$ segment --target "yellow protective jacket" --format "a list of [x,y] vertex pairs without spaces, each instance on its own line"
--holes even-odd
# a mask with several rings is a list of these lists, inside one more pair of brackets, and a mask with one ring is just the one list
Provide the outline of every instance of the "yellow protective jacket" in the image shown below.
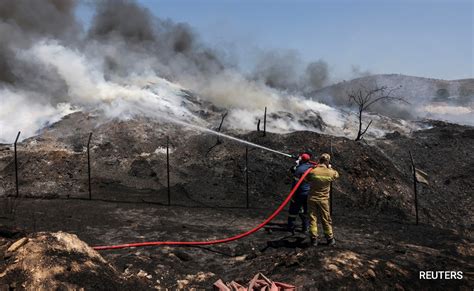
[[310,184],[310,200],[322,200],[329,199],[330,183],[339,177],[339,173],[337,171],[327,167],[325,164],[320,164],[314,168],[308,175],[306,179]]

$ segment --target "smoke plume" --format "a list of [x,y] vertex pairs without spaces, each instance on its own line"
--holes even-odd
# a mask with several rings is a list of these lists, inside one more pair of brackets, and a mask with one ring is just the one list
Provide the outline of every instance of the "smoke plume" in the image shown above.
[[307,94],[313,91],[320,89],[328,84],[329,80],[329,71],[328,64],[322,59],[305,64],[297,52],[293,51],[268,51],[261,54],[258,59],[255,66],[252,78],[259,81],[272,88],[289,92],[300,94]]
[[[150,11],[131,0],[107,0],[95,2],[95,14],[87,32],[75,18],[76,0],[2,0],[0,7],[0,142],[9,142],[20,129],[26,137],[36,134],[44,127],[58,120],[65,115],[76,110],[90,110],[99,111],[107,118],[132,118],[137,115],[146,115],[154,118],[169,117],[208,126],[205,121],[185,107],[185,92],[189,90],[196,93],[199,97],[229,111],[230,128],[241,130],[254,130],[257,119],[261,118],[263,107],[269,107],[274,117],[268,129],[279,132],[298,130],[320,130],[341,135],[350,134],[347,130],[355,120],[353,116],[331,106],[347,107],[347,100],[344,94],[344,86],[333,86],[329,92],[323,88],[331,82],[329,66],[323,59],[305,63],[295,51],[268,51],[261,54],[251,74],[244,74],[226,57],[227,53],[204,44],[196,33],[188,24],[155,17]],[[391,107],[383,106],[374,110],[392,113],[399,112]],[[469,87],[463,98],[470,105]],[[439,112],[439,108],[432,107],[430,112]],[[403,107],[397,115],[403,116]],[[322,119],[322,123],[310,121]]]

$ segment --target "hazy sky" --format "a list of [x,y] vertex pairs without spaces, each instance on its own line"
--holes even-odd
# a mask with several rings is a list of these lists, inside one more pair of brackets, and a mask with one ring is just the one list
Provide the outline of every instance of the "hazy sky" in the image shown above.
[[[398,73],[417,76],[450,79],[473,78],[474,74],[474,1],[468,0],[397,0],[359,0],[306,0],[240,0],[138,0],[139,3],[161,18],[169,18],[177,22],[187,22],[206,44],[226,50],[238,59],[243,69],[249,68],[258,52],[264,50],[292,50],[298,52],[303,62],[322,59],[329,63],[333,79],[349,79],[352,66],[357,66],[372,73]],[[87,5],[80,5],[77,12],[78,16],[87,24],[92,16],[92,8]]]

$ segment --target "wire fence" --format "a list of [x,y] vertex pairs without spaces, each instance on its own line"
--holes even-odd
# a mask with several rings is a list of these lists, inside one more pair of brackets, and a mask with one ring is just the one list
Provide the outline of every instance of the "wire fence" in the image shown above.
[[[221,166],[223,172],[215,178],[204,178],[202,189],[194,188],[201,183],[195,181],[189,184],[173,181],[173,175],[177,169],[178,160],[174,162],[170,147],[170,137],[166,136],[165,150],[165,157],[155,157],[152,162],[160,169],[164,161],[166,165],[165,178],[162,173],[145,173],[146,179],[132,177],[130,183],[121,183],[121,177],[127,176],[141,175],[140,171],[147,170],[140,167],[140,159],[135,159],[130,166],[129,172],[125,174],[120,166],[111,171],[118,179],[109,179],[98,165],[97,159],[103,164],[104,160],[97,149],[102,145],[94,145],[94,137],[92,132],[88,133],[86,148],[76,154],[61,157],[57,155],[25,150],[21,150],[21,143],[17,144],[20,135],[19,131],[14,143],[14,175],[15,179],[14,188],[14,197],[23,199],[28,198],[48,198],[94,200],[117,202],[127,202],[150,203],[172,206],[229,207],[236,208],[244,208],[259,207],[258,201],[252,201],[254,197],[252,193],[257,192],[251,183],[252,179],[250,162],[251,156],[248,146],[242,147],[242,154],[237,158],[233,157],[231,165],[232,171],[226,176],[225,168],[230,166]],[[231,179],[236,180],[236,189],[226,189],[221,184]],[[38,169],[26,173],[22,171],[28,163],[38,163]],[[149,187],[133,187],[133,180],[150,180],[145,183]],[[193,193],[205,193],[205,187],[215,187],[209,190],[210,196],[205,199]],[[71,165],[67,173],[62,173],[61,164]],[[154,180],[167,181],[163,183],[156,183],[155,188],[149,186]],[[219,197],[212,197],[212,193],[225,192],[232,192],[232,196],[225,193],[216,194]],[[51,185],[49,191],[43,190],[41,185]],[[224,196],[229,196],[222,199],[227,201],[218,201]],[[49,193],[42,196],[41,191]],[[112,162],[110,166],[117,166]],[[77,176],[88,177],[85,179]],[[86,169],[86,173],[81,169]],[[66,182],[69,178],[70,182]]]

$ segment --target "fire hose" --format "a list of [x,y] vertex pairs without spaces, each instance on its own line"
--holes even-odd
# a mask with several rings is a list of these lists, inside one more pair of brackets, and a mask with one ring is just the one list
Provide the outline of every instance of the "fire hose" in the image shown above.
[[299,180],[291,190],[287,197],[277,209],[265,220],[260,224],[254,228],[243,233],[230,237],[221,239],[204,241],[161,241],[141,242],[124,244],[107,246],[98,246],[92,248],[98,250],[106,250],[127,248],[136,247],[152,246],[171,245],[191,246],[206,245],[210,245],[226,243],[240,239],[250,235],[254,233],[259,230],[265,226],[277,216],[289,202],[296,191],[305,178],[313,168],[312,167],[306,170]]

